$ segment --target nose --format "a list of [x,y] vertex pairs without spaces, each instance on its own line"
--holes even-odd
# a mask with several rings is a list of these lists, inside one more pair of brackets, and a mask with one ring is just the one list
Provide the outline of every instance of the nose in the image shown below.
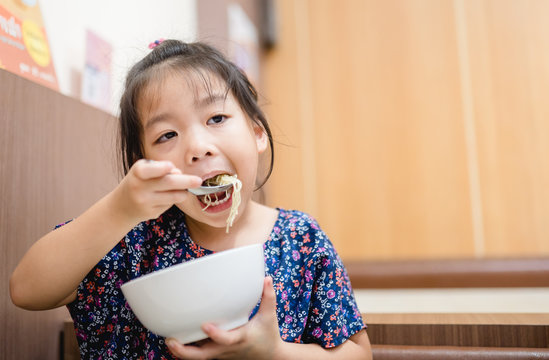
[[194,164],[206,158],[213,156],[216,152],[214,144],[208,136],[202,132],[194,131],[191,133],[189,133],[185,140],[187,144],[187,150],[185,156],[186,163],[190,165]]

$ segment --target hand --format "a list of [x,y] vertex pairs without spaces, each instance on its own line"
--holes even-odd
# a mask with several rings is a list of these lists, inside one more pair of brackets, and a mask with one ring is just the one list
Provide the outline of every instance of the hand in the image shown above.
[[173,205],[185,201],[190,194],[185,190],[189,188],[200,186],[202,180],[200,177],[192,175],[185,175],[169,161],[154,161],[141,159],[136,162],[121,182],[113,192],[115,204],[119,207],[123,214],[127,215],[134,224],[143,221],[156,218]]
[[170,351],[177,357],[183,359],[273,359],[283,342],[279,334],[276,312],[276,297],[271,276],[264,279],[264,287],[260,307],[255,316],[246,324],[236,329],[225,331],[212,324],[204,324],[201,329],[211,338],[198,346],[188,345],[182,345],[173,338],[167,339],[166,343]]

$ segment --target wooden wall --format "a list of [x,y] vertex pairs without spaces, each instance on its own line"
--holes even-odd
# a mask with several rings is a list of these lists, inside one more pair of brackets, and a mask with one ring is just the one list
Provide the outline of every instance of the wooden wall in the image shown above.
[[549,255],[549,102],[545,99],[549,93],[549,2],[540,0],[278,0],[277,5],[279,43],[265,58],[263,80],[268,103],[266,108],[277,137],[276,168],[268,189],[268,202],[272,205],[303,209],[313,214],[330,236],[344,259],[397,259],[493,257]]
[[22,256],[32,244],[57,224],[77,216],[113,188],[117,180],[112,149],[116,124],[112,117],[98,110],[0,69],[0,190],[0,286],[2,290],[0,298],[0,359],[60,359],[60,337],[64,318],[70,316],[65,308],[41,312],[26,311],[15,307],[9,298],[8,285],[10,275]]

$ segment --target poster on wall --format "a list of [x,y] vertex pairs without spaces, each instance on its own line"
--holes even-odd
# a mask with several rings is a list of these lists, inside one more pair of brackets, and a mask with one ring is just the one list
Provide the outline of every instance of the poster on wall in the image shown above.
[[0,0],[0,68],[11,72],[55,90],[59,90],[57,79],[51,56],[47,38],[39,5],[37,0]]
[[85,64],[82,81],[82,91],[81,100],[86,103],[99,108],[107,112],[111,112],[111,62],[113,49],[110,43],[91,30],[86,30],[86,47]]
[[229,46],[228,50],[229,58],[241,69],[246,73],[252,83],[257,87],[259,80],[259,37],[257,29],[240,5],[236,4],[230,4],[227,9]]

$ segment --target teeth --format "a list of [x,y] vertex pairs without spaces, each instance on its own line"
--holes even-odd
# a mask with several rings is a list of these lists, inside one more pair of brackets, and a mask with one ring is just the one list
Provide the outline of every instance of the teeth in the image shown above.
[[204,210],[211,206],[217,206],[224,203],[228,201],[230,197],[228,193],[228,191],[226,191],[225,196],[223,199],[219,200],[217,197],[217,195],[215,195],[215,199],[217,200],[210,199],[212,198],[208,195],[204,197],[203,202],[207,205],[206,208],[202,209]]

